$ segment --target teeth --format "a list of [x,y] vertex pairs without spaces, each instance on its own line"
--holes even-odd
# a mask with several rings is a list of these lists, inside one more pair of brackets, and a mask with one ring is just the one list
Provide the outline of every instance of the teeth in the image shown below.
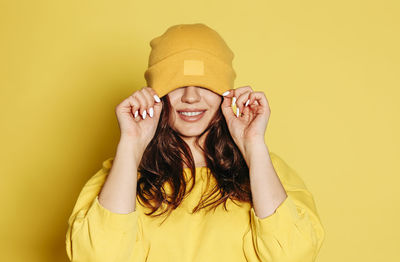
[[203,112],[181,112],[179,113],[187,116],[193,116],[201,114]]

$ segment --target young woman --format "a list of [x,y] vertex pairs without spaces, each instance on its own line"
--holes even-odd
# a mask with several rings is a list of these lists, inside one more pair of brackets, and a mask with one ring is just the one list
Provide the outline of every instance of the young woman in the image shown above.
[[170,27],[161,37],[153,39],[149,67],[145,74],[148,86],[136,91],[117,106],[116,113],[121,133],[116,155],[104,161],[102,168],[83,187],[68,222],[69,226],[66,238],[67,255],[71,261],[243,261],[315,261],[325,235],[312,195],[296,172],[274,153],[270,153],[265,143],[265,133],[270,113],[268,103],[264,93],[247,86],[232,89],[232,82],[236,75],[231,66],[233,55],[222,39],[215,31],[203,24],[187,24]]

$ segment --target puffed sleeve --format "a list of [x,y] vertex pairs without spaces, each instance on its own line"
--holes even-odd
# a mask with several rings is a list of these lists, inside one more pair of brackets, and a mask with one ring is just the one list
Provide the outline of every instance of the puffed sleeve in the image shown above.
[[253,208],[250,209],[250,230],[244,240],[244,252],[249,261],[278,262],[314,262],[325,238],[325,232],[316,208],[313,196],[307,188],[300,176],[279,157],[274,153],[269,153],[275,170],[283,185],[287,194],[286,198],[278,207],[272,215],[262,218],[257,217]]
[[94,261],[98,262],[123,261],[137,261],[132,259],[135,255],[135,249],[140,249],[139,244],[139,234],[141,230],[137,210],[127,214],[114,213],[102,206],[98,199],[98,195],[105,181],[111,167],[113,159],[113,157],[104,161],[101,169],[93,176],[87,182],[81,191],[68,221],[68,228],[66,236],[66,250],[69,260],[75,262],[87,262]]

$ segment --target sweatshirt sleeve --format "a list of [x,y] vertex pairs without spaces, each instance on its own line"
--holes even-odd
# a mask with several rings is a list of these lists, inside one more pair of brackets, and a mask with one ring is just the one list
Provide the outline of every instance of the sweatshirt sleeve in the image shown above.
[[139,238],[138,234],[140,231],[137,210],[127,214],[114,213],[102,206],[97,198],[110,170],[113,158],[109,158],[103,162],[102,168],[93,176],[86,183],[80,193],[71,215],[68,221],[68,228],[66,236],[66,250],[69,260],[75,262],[85,262],[94,261],[98,262],[121,261],[125,261],[132,260],[133,251],[137,246],[136,242]]
[[314,262],[324,240],[325,232],[317,211],[313,196],[308,190],[299,175],[274,153],[270,153],[271,158],[274,168],[284,187],[288,197],[281,203],[272,215],[262,218],[257,217],[253,208],[250,209],[250,233],[245,239],[245,252],[247,257],[255,256],[257,261],[270,262]]

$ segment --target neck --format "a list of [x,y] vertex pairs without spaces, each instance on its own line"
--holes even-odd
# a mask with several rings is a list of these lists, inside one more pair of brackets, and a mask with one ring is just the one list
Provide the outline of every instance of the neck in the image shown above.
[[[195,164],[195,167],[199,167],[206,166],[206,163],[204,155],[202,151],[199,147],[195,145],[195,141],[196,137],[182,137],[182,138],[189,146],[193,156]],[[200,138],[199,143],[200,145],[204,146],[204,141],[206,136],[208,132],[207,132]],[[185,164],[184,163],[184,168],[188,167]]]

